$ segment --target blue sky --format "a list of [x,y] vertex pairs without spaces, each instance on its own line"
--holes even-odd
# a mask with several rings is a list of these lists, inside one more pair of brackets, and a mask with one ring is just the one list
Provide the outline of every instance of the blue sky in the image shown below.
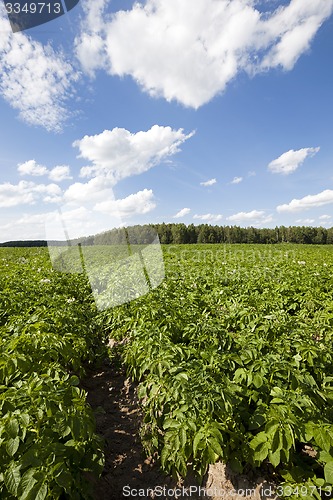
[[5,13],[1,10],[0,63],[0,103],[1,123],[0,148],[0,241],[64,237],[59,211],[71,237],[93,234],[116,226],[155,222],[211,223],[215,224],[266,227],[289,225],[333,226],[333,100],[332,96],[333,0],[256,1],[252,0],[150,0],[135,4],[131,1],[81,0],[78,6],[62,17],[39,27],[13,34]]

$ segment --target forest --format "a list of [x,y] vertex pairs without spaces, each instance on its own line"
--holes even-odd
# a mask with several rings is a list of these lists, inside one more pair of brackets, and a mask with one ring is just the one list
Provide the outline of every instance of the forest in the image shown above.
[[[204,224],[196,225],[192,224],[188,225],[181,223],[160,223],[162,224],[138,225],[130,227],[130,235],[131,243],[148,243],[153,229],[158,233],[161,244],[233,243],[271,244],[280,243],[315,244],[333,244],[333,228],[328,229],[321,227],[295,226],[288,227],[282,226],[273,229],[249,227],[245,228],[237,226],[224,226]],[[122,243],[125,236],[124,228],[116,229],[80,240],[84,244],[117,244]]]
[[[266,244],[285,243],[308,244],[333,244],[333,228],[301,226],[281,226],[273,228],[264,228],[232,226],[224,226],[204,224],[196,225],[192,224],[188,225],[181,223],[161,223],[157,224],[136,225],[125,228],[117,228],[98,234],[72,240],[73,245],[79,243],[86,245],[104,245],[125,243],[130,230],[130,243],[136,243],[147,244],[151,242],[152,235],[157,233],[161,244],[174,244],[237,243]],[[50,245],[63,245],[64,241],[29,240],[31,241],[10,241],[0,244],[0,247],[41,247]]]

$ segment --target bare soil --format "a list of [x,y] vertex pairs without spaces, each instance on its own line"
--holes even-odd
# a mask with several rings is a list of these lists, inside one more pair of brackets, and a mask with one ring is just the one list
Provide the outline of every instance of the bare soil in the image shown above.
[[156,498],[167,499],[184,498],[212,500],[220,498],[235,500],[272,500],[276,498],[274,491],[274,485],[261,478],[256,478],[235,474],[224,464],[218,463],[210,467],[201,487],[207,490],[198,491],[199,485],[193,477],[188,478],[185,483],[179,483],[174,479],[161,471],[155,457],[146,457],[140,441],[140,428],[142,416],[136,392],[136,384],[129,380],[122,365],[105,360],[102,368],[95,371],[88,371],[86,376],[82,383],[82,387],[88,392],[87,398],[95,413],[96,419],[97,433],[104,438],[105,467],[101,477],[93,486],[95,500],[120,500],[124,498]]

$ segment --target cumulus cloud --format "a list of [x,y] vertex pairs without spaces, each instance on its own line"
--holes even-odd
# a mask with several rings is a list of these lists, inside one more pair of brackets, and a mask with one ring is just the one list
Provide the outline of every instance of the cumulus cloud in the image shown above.
[[43,45],[22,32],[12,33],[8,19],[0,16],[0,30],[2,34],[0,41],[0,93],[7,102],[15,109],[19,111],[20,118],[31,125],[41,126],[50,131],[60,132],[68,115],[66,101],[74,92],[73,83],[78,79],[78,75],[62,53],[56,51],[49,45]]
[[34,160],[29,160],[21,164],[18,164],[18,171],[20,175],[41,176],[45,175],[48,173],[48,169],[44,166],[40,165]]
[[267,68],[280,66],[287,70],[291,70],[302,53],[309,49],[311,41],[322,24],[332,13],[333,6],[331,1],[320,0],[316,2],[309,0],[293,0],[285,7],[280,7],[272,17],[265,22],[265,35],[275,42],[265,56],[261,64],[263,68]]
[[64,202],[70,204],[76,204],[96,202],[102,199],[104,200],[113,199],[113,191],[109,184],[107,180],[100,176],[91,179],[85,183],[80,182],[76,182],[72,184],[68,187],[64,193],[63,198]]
[[21,181],[17,184],[12,184],[8,182],[0,184],[0,207],[12,207],[24,204],[33,204],[38,201],[41,201],[54,203],[61,200],[61,188],[55,184],[37,184],[33,182]]
[[234,177],[232,181],[231,180],[231,184],[239,184],[241,181],[242,183],[243,177]]
[[320,147],[303,148],[298,150],[290,150],[282,154],[281,156],[269,163],[268,168],[272,173],[275,173],[287,175],[293,173],[304,161],[307,157],[311,157],[315,155],[320,149]]
[[69,166],[63,165],[55,167],[51,169],[39,164],[34,160],[29,160],[21,164],[18,164],[18,171],[21,176],[48,176],[51,181],[58,182],[68,179],[71,179]]
[[96,69],[108,68],[105,41],[105,19],[106,15],[105,10],[109,0],[93,0],[95,1],[86,0],[81,3],[85,16],[81,26],[81,33],[75,38],[75,49],[76,55],[83,69],[89,76],[94,77]]
[[81,168],[81,177],[90,177],[94,175],[102,175],[109,180],[111,186],[120,180],[130,176],[140,174],[146,171],[160,163],[164,160],[180,151],[180,145],[192,136],[193,132],[187,135],[183,133],[183,129],[174,130],[170,127],[166,127],[155,125],[150,130],[132,133],[125,129],[121,128],[115,128],[111,130],[106,130],[100,134],[92,136],[86,136],[82,139],[74,142],[73,146],[78,147],[80,152],[80,157],[89,160],[93,165]]
[[28,214],[26,213],[21,216],[17,218],[13,218],[8,221],[8,216],[5,223],[0,222],[0,230],[2,237],[2,241],[8,241],[21,239],[22,240],[41,239],[45,239],[45,232],[44,228],[45,218],[45,214]]
[[324,214],[320,216],[319,219],[322,220],[329,220],[333,217],[330,215]]
[[116,200],[111,200],[100,202],[95,205],[94,210],[108,214],[112,216],[127,217],[139,214],[145,214],[153,210],[156,206],[154,199],[153,191],[151,190],[146,189],[130,195],[125,198]]
[[276,210],[281,213],[284,212],[295,212],[326,205],[333,203],[333,190],[328,189],[314,195],[308,195],[300,199],[293,199],[289,204],[285,204],[277,206]]
[[217,183],[217,182],[216,178],[213,178],[209,180],[204,182],[201,182],[200,185],[207,187],[207,186],[211,186]]
[[173,218],[180,218],[185,216],[190,213],[191,209],[189,208],[184,208],[182,209],[173,216]]
[[72,175],[71,177],[70,172],[69,166],[65,165],[60,165],[53,168],[49,171],[48,176],[52,181],[56,182],[60,182],[64,180],[71,179],[72,179]]
[[[111,130],[105,130],[100,134],[91,136],[87,135],[81,139],[74,142],[73,146],[78,148],[80,152],[79,157],[88,160],[91,164],[81,168],[80,177],[91,178],[86,182],[76,182],[67,188],[64,194],[64,201],[69,204],[92,202],[105,201],[105,205],[98,204],[99,209],[110,205],[110,199],[114,204],[112,187],[122,179],[145,172],[180,151],[180,145],[194,134],[185,135],[182,129],[174,130],[170,127],[162,127],[155,124],[150,130],[132,133],[123,128],[115,128]],[[127,202],[134,202],[136,198],[130,198]],[[147,196],[147,192],[143,190],[143,197]],[[118,210],[123,211],[123,207]]]
[[[307,51],[316,32],[333,11],[333,0],[291,0],[288,5],[281,5],[273,12],[261,12],[256,7],[259,3],[252,0],[196,0],[194,9],[192,0],[149,0],[141,3],[135,2],[131,10],[119,11],[104,22],[101,13],[108,2],[100,0],[92,7],[94,2],[85,1],[86,17],[76,44],[77,54],[84,70],[91,75],[97,68],[104,68],[111,74],[121,76],[130,75],[144,91],[153,96],[163,96],[167,101],[176,100],[186,106],[197,108],[211,100],[217,94],[225,90],[228,83],[243,70],[252,75],[276,67],[291,70],[301,55]],[[96,17],[94,22],[93,9]]]
[[193,219],[196,219],[208,222],[216,222],[222,219],[223,216],[220,214],[216,214],[206,213],[208,214],[204,214],[200,215],[196,214],[193,216]]
[[254,224],[262,224],[270,222],[273,220],[271,215],[266,215],[264,211],[253,210],[249,212],[240,212],[228,217],[227,218],[228,221],[236,223],[244,223],[246,222]]

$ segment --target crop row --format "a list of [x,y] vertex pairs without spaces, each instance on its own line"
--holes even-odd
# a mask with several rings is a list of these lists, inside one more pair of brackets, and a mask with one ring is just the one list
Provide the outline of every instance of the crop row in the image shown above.
[[51,267],[46,249],[2,249],[0,256],[0,327],[1,331],[0,392],[0,496],[5,499],[18,498],[25,500],[68,498],[74,499],[89,498],[88,475],[91,471],[98,476],[103,466],[103,456],[101,442],[95,432],[95,423],[92,411],[86,402],[86,394],[79,386],[79,378],[84,372],[83,365],[94,360],[100,351],[102,343],[95,324],[95,311],[89,288],[82,276],[57,273]]
[[103,321],[110,335],[127,339],[122,356],[131,375],[140,381],[139,394],[144,412],[142,439],[148,453],[158,452],[163,469],[185,477],[190,467],[202,478],[209,465],[219,460],[229,463],[237,472],[262,467],[282,486],[291,498],[298,498],[288,493],[301,486],[309,493],[301,498],[321,498],[323,494],[330,495],[333,483],[333,368],[332,360],[333,318],[333,257],[330,249],[282,245],[258,251],[256,246],[195,246],[165,247],[167,278],[156,290],[132,303],[104,312]]

